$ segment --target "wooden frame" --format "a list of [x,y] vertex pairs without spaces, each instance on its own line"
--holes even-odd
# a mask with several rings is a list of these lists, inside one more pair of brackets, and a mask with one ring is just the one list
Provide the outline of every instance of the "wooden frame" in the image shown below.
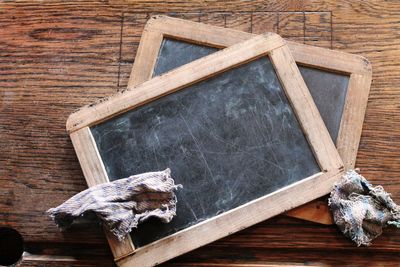
[[269,33],[250,39],[178,68],[163,75],[154,78],[134,88],[117,94],[107,99],[84,107],[76,112],[71,114],[67,121],[67,127],[85,176],[89,186],[108,181],[107,175],[89,127],[122,113],[203,80],[261,57],[268,56],[272,63],[279,79],[317,161],[322,171],[288,186],[238,207],[137,249],[135,249],[129,236],[124,242],[118,243],[112,235],[107,236],[117,264],[121,266],[148,266],[160,263],[257,223],[326,194],[331,190],[334,183],[340,178],[344,171],[343,164],[296,65],[287,46],[282,38],[275,34]]
[[[288,45],[297,64],[349,75],[350,76],[344,108],[336,144],[337,149],[346,169],[354,169],[370,88],[372,75],[370,63],[363,57],[356,55],[311,46],[287,41]],[[165,37],[218,48],[224,48],[243,41],[255,36],[254,34],[244,32],[165,16],[154,16],[147,23],[142,36],[128,84],[128,89],[151,79],[162,41]],[[287,212],[286,215],[324,224],[333,224],[332,217],[326,202],[317,200]]]

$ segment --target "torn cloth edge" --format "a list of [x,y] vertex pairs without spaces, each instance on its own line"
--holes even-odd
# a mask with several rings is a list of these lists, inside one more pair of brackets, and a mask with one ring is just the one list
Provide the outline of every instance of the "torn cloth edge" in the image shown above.
[[48,210],[48,212],[58,226],[62,229],[68,228],[76,218],[90,211],[96,213],[109,229],[119,240],[123,240],[130,231],[140,223],[151,217],[156,217],[165,223],[170,222],[176,214],[176,206],[177,200],[174,191],[183,186],[175,184],[169,168],[163,171],[143,173],[126,178],[107,183],[97,185],[83,191],[72,197],[59,206]]
[[383,228],[392,225],[400,228],[400,207],[394,203],[389,194],[384,190],[382,186],[373,186],[362,176],[352,169],[346,173],[339,182],[335,184],[334,188],[331,193],[328,202],[332,212],[334,220],[341,231],[358,245],[370,245],[372,240],[382,234]]

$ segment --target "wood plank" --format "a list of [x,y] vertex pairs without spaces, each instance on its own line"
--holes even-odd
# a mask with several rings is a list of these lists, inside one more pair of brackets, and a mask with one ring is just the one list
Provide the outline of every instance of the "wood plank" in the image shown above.
[[217,13],[202,13],[200,16],[200,22],[212,25],[221,27],[225,27],[226,23],[226,14],[224,13],[219,12]]
[[227,14],[225,17],[225,27],[234,29],[246,32],[252,32],[252,14],[250,13],[230,13],[232,14]]
[[255,267],[272,265],[279,266],[298,266],[304,264],[308,266],[342,266],[355,265],[360,266],[365,265],[369,266],[373,263],[372,265],[397,266],[399,261],[399,255],[395,253],[371,253],[365,250],[361,252],[336,250],[331,250],[328,252],[325,250],[312,250],[292,249],[286,250],[258,248],[238,248],[234,247],[230,249],[226,247],[214,247],[210,248],[204,247],[173,260],[162,266],[237,266],[244,266]]
[[72,242],[81,243],[107,243],[101,229],[95,221],[78,224],[66,235],[59,230],[51,219],[44,214],[47,209],[57,206],[76,193],[87,188],[81,170],[71,143],[65,131],[65,120],[70,112],[83,104],[115,92],[118,69],[118,60],[120,37],[120,10],[99,2],[95,2],[79,6],[67,3],[56,2],[40,5],[8,2],[0,4],[0,114],[0,221],[19,230],[26,241]]
[[[128,6],[138,12],[156,12],[160,13],[167,12],[191,12],[200,11],[204,13],[211,13],[220,12],[221,10],[234,12],[239,10],[247,12],[256,11],[297,11],[302,8],[307,1],[303,0],[284,0],[286,1],[273,0],[266,2],[262,0],[251,1],[251,3],[245,0],[223,1],[214,1],[210,2],[197,0],[193,1],[179,0],[172,2],[165,1],[133,0],[110,0],[109,3],[114,6]],[[315,10],[315,7],[308,9],[311,10]]]
[[[400,137],[399,91],[400,49],[398,41],[400,3],[396,1],[303,0],[266,1],[262,0],[248,1],[239,0],[229,1],[129,1],[81,1],[77,4],[55,1],[37,3],[32,1],[1,3],[0,14],[1,31],[0,52],[0,112],[0,166],[5,167],[0,169],[0,221],[20,230],[26,240],[39,240],[47,243],[48,249],[40,249],[44,254],[57,255],[68,254],[76,259],[73,266],[110,266],[112,260],[102,230],[95,223],[75,225],[71,230],[63,234],[43,215],[43,211],[60,203],[74,194],[87,188],[73,149],[64,128],[65,120],[72,110],[82,105],[115,92],[118,73],[120,18],[122,12],[147,14],[153,12],[200,12],[207,14],[218,12],[309,12],[332,12],[333,48],[365,56],[371,61],[374,70],[373,81],[356,165],[367,178],[376,184],[381,184],[390,192],[396,201],[400,203],[400,183],[399,179],[400,153],[398,141]],[[333,226],[323,226],[279,216],[176,259],[168,266],[181,266],[216,263],[225,264],[262,264],[289,260],[294,263],[315,263],[322,262],[327,265],[374,265],[397,266],[399,254],[400,232],[389,228],[368,248],[356,248]],[[61,28],[93,29],[99,32],[88,39],[69,41],[68,32],[57,32],[58,40],[39,40],[29,35],[29,29],[38,28],[56,29]],[[100,252],[92,248],[85,260],[79,255],[77,243],[88,245],[96,243],[104,249]],[[32,258],[21,266],[61,266],[60,261],[36,261]],[[121,70],[121,74],[129,78],[130,67]],[[65,249],[54,251],[55,244],[65,244]],[[69,262],[62,266],[71,266]]]
[[122,23],[121,34],[122,32],[121,39],[121,53],[119,61],[125,64],[129,63],[132,64],[135,58],[142,33],[144,29],[145,24],[150,17],[150,15],[146,13],[145,14],[141,13],[130,13],[124,12],[121,19]]
[[278,33],[284,38],[288,40],[293,41],[300,43],[304,43],[305,33],[305,16],[303,12],[278,12]]
[[252,33],[259,34],[267,32],[278,32],[278,16],[279,16],[277,12],[253,12],[252,15]]
[[322,47],[331,49],[332,43],[332,21],[331,12],[305,12],[305,20],[304,39],[304,43],[310,45]]

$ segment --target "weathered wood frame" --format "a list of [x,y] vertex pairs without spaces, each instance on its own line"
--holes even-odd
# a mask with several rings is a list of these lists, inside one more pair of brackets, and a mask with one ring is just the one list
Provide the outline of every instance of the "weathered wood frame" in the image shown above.
[[223,72],[264,56],[269,57],[296,116],[318,163],[322,171],[274,192],[183,230],[142,247],[135,249],[129,236],[124,242],[118,243],[112,235],[107,236],[116,261],[119,266],[148,266],[160,263],[257,223],[326,194],[331,190],[334,182],[338,180],[344,171],[343,164],[298,69],[284,40],[276,34],[268,33],[229,47],[176,69],[163,75],[154,78],[135,87],[131,90],[127,90],[102,101],[84,107],[76,112],[71,114],[67,121],[67,127],[86,179],[90,186],[108,181],[108,177],[89,127],[95,125],[112,117],[152,101],[156,99]]
[[[346,169],[354,169],[370,88],[372,75],[370,63],[363,57],[352,54],[286,41],[297,64],[348,75],[350,76],[344,108],[336,144],[337,149]],[[149,80],[152,76],[163,38],[170,38],[217,48],[224,48],[256,36],[253,34],[231,29],[214,26],[166,16],[153,16],[146,24],[139,46],[128,84],[128,89]],[[287,215],[323,224],[333,224],[332,217],[326,202],[316,200],[286,213]]]

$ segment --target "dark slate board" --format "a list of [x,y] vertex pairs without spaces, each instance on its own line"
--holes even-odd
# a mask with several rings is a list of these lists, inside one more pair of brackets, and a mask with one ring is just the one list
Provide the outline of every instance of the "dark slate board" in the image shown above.
[[200,58],[208,55],[219,50],[216,48],[198,45],[172,39],[164,39],[161,45],[159,53],[155,67],[153,73],[153,77],[160,75],[171,70]]
[[309,90],[332,139],[335,144],[337,139],[346,97],[349,79],[349,76],[330,72],[309,67],[299,66],[300,72]]
[[[348,86],[349,76],[303,66],[298,66],[305,82],[310,92],[333,141],[336,142],[339,130]],[[172,39],[164,39],[161,45],[159,54],[153,74],[153,76],[157,76],[168,71],[210,54],[218,50],[217,48],[209,47]]]
[[269,59],[264,57],[223,73],[147,104],[91,128],[96,143],[110,179],[113,180],[144,172],[160,170],[170,167],[176,182],[184,186],[177,194],[178,200],[177,215],[170,224],[164,224],[155,220],[145,223],[132,233],[136,248],[142,246],[236,207],[319,172],[320,169],[294,115]]

